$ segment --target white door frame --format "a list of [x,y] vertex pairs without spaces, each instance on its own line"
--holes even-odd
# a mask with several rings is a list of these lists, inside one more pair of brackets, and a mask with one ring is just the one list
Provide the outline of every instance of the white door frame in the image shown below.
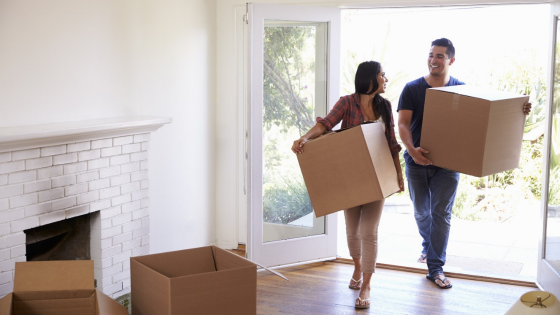
[[560,296],[560,274],[545,260],[548,203],[549,191],[549,185],[550,157],[551,147],[553,103],[554,95],[554,79],[557,37],[559,35],[557,29],[560,24],[560,1],[556,0],[551,3],[550,31],[549,48],[549,61],[547,71],[547,90],[548,112],[546,116],[547,122],[546,121],[543,158],[543,175],[541,197],[541,219],[542,227],[538,250],[538,262],[537,281],[540,287],[547,291],[551,292],[557,296]]
[[337,221],[336,214],[330,215],[326,218],[325,234],[263,243],[262,196],[262,139],[263,111],[262,107],[263,93],[263,33],[265,20],[273,20],[311,22],[328,22],[328,59],[329,68],[327,76],[327,103],[330,108],[336,101],[339,95],[340,51],[340,26],[341,22],[340,9],[323,7],[314,7],[256,4],[248,4],[249,26],[249,56],[248,105],[249,111],[248,180],[248,209],[247,258],[265,266],[275,266],[322,259],[332,259],[336,257],[337,231]]

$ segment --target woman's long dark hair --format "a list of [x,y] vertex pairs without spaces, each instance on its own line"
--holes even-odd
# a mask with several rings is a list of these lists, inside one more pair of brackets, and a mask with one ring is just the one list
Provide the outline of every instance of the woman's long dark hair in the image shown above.
[[[367,61],[359,64],[355,77],[355,93],[359,94],[370,95],[374,93],[379,87],[377,77],[381,69],[381,63],[374,61]],[[390,102],[378,94],[373,97],[372,104],[373,110],[379,114],[382,118],[388,131],[391,127],[391,107]],[[370,92],[370,83],[372,83],[372,88]]]

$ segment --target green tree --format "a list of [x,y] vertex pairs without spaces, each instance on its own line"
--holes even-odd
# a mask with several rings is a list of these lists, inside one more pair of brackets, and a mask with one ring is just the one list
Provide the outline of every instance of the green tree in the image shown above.
[[313,113],[313,102],[305,95],[310,86],[305,84],[306,74],[314,71],[315,63],[306,59],[306,51],[313,41],[308,40],[315,37],[315,28],[304,26],[288,26],[286,27],[265,27],[264,34],[264,95],[264,127],[270,128],[271,123],[281,127],[281,131],[286,132],[292,126],[297,127],[301,135],[308,131],[314,124]]
[[315,57],[315,26],[268,26],[264,28],[263,97],[263,127],[264,131],[263,140],[264,151],[263,198],[263,222],[286,224],[312,212],[312,208],[303,178],[300,172],[294,173],[290,164],[294,158],[293,154],[286,143],[286,139],[295,138],[304,134],[314,125]]

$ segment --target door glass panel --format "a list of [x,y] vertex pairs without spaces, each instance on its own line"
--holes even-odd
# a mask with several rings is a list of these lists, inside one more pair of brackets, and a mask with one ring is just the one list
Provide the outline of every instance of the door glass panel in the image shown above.
[[549,172],[547,214],[546,230],[545,253],[545,258],[556,271],[560,274],[560,45],[560,31],[559,24],[557,21],[556,41],[553,89],[552,115],[551,120],[552,124],[551,129],[550,165]]
[[265,21],[264,33],[263,80],[263,236],[263,242],[298,238],[325,233],[325,217],[316,218],[314,214],[296,156],[291,150],[292,143],[308,131],[315,123],[315,117],[324,115],[326,111],[327,39],[327,23],[317,23],[270,21]]

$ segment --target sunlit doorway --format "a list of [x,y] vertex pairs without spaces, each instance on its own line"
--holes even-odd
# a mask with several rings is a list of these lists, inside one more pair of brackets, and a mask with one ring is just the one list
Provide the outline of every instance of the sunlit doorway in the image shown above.
[[[342,14],[342,62],[341,95],[353,93],[353,76],[358,63],[367,60],[380,60],[389,80],[386,96],[397,108],[399,95],[406,83],[427,74],[426,60],[431,41],[443,37],[451,39],[456,47],[456,61],[451,70],[451,75],[469,84],[530,95],[533,110],[527,120],[520,168],[491,176],[480,178],[462,175],[453,212],[445,271],[533,282],[536,280],[537,268],[539,216],[542,170],[542,153],[546,99],[546,71],[549,13],[549,4],[533,5],[512,5],[465,7],[356,10],[344,10]],[[424,269],[426,265],[416,262],[421,249],[421,239],[418,233],[408,192],[390,197],[386,202],[379,232],[379,244],[378,263],[382,263]],[[338,256],[349,257],[346,244],[343,218],[340,212]]]

